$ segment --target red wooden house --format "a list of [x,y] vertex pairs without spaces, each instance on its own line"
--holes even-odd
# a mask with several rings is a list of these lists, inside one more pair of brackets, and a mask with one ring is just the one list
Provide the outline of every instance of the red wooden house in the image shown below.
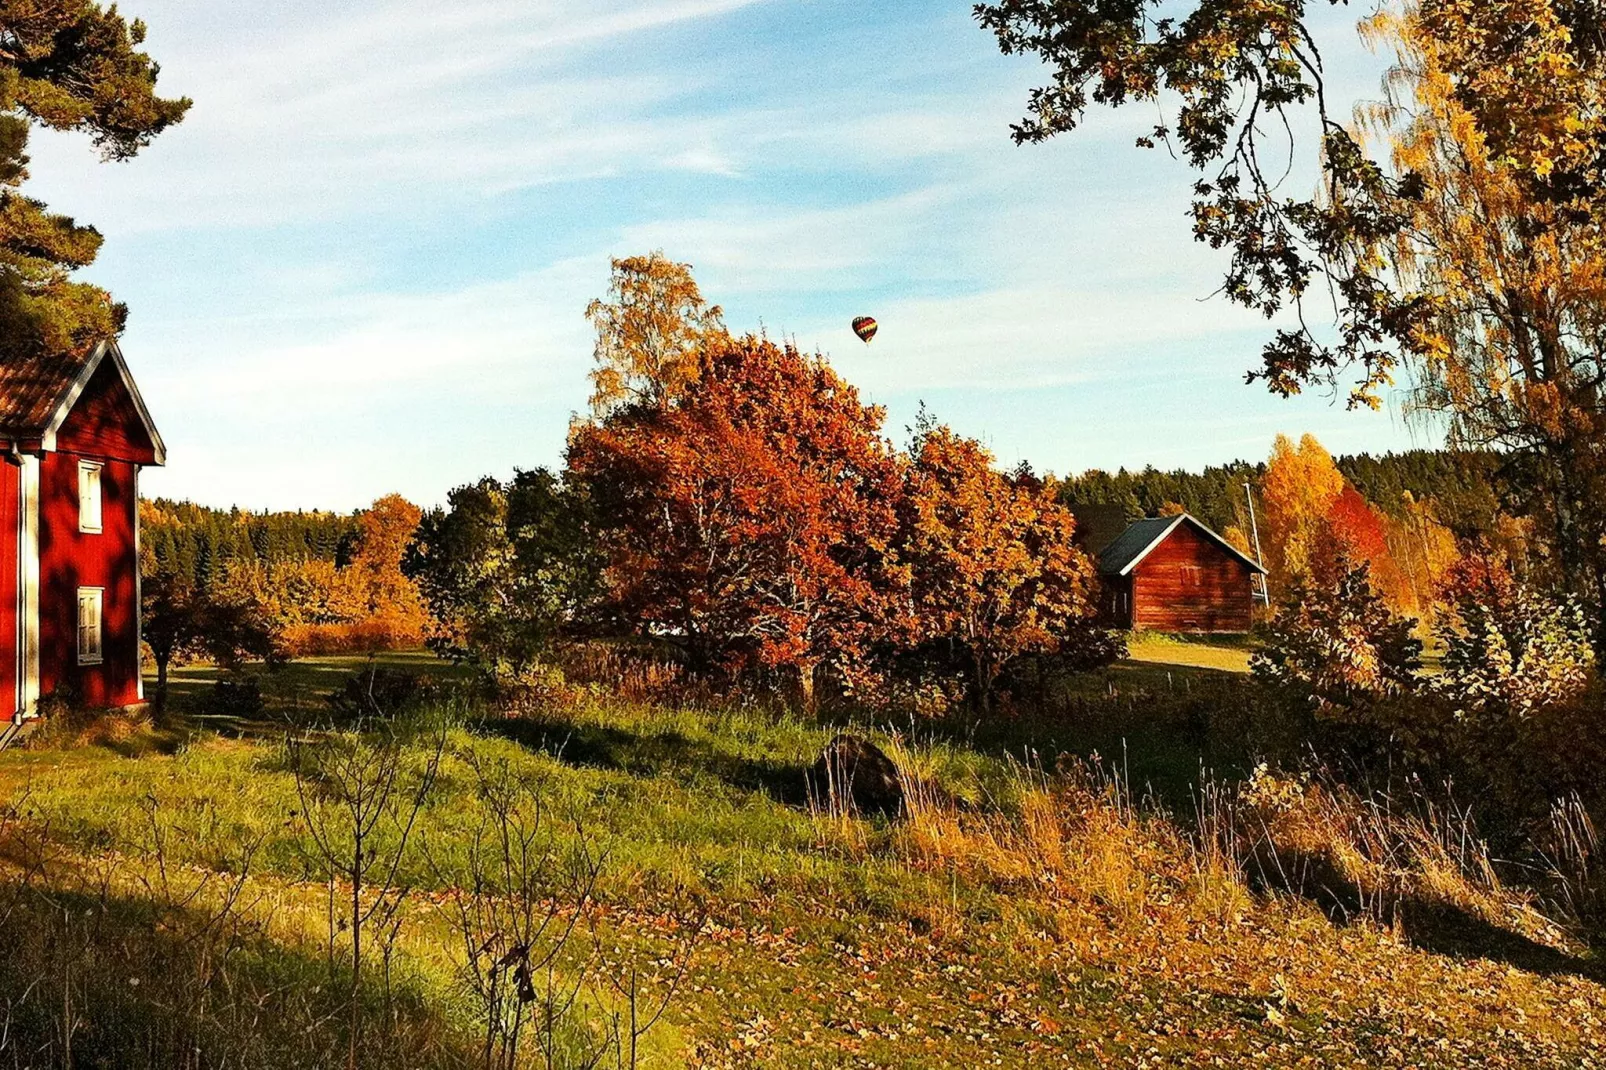
[[1097,553],[1096,565],[1104,585],[1104,615],[1117,627],[1188,633],[1245,633],[1251,629],[1255,576],[1266,570],[1194,517],[1184,514],[1138,520]]
[[0,704],[10,703],[14,721],[35,715],[39,698],[55,693],[97,708],[130,705],[142,701],[137,507],[139,468],[165,462],[165,450],[116,343],[104,342],[85,356],[0,362],[0,556]]

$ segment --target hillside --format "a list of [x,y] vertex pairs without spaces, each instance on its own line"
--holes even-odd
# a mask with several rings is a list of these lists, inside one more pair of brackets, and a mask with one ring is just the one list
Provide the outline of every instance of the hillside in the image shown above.
[[[442,739],[445,752],[413,835],[378,888],[411,889],[394,915],[399,933],[382,972],[377,957],[364,974],[362,1065],[479,1066],[475,1000],[464,990],[460,890],[480,882],[487,776],[540,807],[532,843],[552,864],[530,878],[560,920],[575,912],[575,864],[595,882],[568,944],[556,949],[557,923],[534,942],[555,945],[550,972],[535,972],[532,1000],[544,1007],[583,980],[555,1040],[569,1066],[622,1015],[633,974],[644,1013],[671,995],[662,1023],[644,1035],[644,1065],[677,1066],[1593,1066],[1606,1048],[1606,993],[1597,959],[1509,895],[1443,870],[1427,881],[1426,853],[1405,862],[1385,910],[1358,900],[1345,918],[1330,873],[1277,882],[1232,858],[1208,832],[1223,811],[1204,806],[1205,822],[1163,816],[1136,786],[1091,767],[1019,765],[1023,739],[1066,750],[1130,739],[1122,765],[1144,780],[1184,764],[1151,752],[1191,737],[1182,695],[1232,679],[1117,665],[1086,688],[1116,699],[1054,737],[1028,724],[967,740],[935,724],[906,739],[876,734],[927,789],[902,822],[833,814],[805,791],[805,772],[834,729],[776,707],[673,707],[573,684],[532,698],[515,716],[495,715],[439,693],[409,716],[400,781],[412,784]],[[328,880],[310,822],[322,796],[298,794],[299,745],[349,746],[350,735],[285,735],[284,720],[329,715],[323,697],[358,663],[319,658],[269,678],[269,709],[246,719],[204,719],[178,732],[100,725],[86,739],[57,735],[0,755],[0,777],[15,809],[6,824],[9,866],[27,876],[29,895],[9,894],[1,971],[13,997],[10,1046],[62,1057],[62,1013],[73,1013],[72,1054],[78,1065],[155,1065],[186,1044],[208,1064],[329,1065],[346,1060],[348,935],[331,921],[350,886]],[[211,693],[207,673],[191,671],[179,684],[192,711]],[[394,662],[449,686],[452,673],[416,655]],[[1148,722],[1138,733],[1108,718],[1117,706]],[[206,1000],[204,982],[229,985],[230,1000]],[[374,837],[381,857],[395,845],[394,829]]]

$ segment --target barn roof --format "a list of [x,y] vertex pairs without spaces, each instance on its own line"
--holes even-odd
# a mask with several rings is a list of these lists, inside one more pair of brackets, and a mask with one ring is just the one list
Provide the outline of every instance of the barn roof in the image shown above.
[[55,435],[95,373],[107,360],[111,360],[152,443],[157,465],[165,462],[165,448],[115,341],[107,340],[80,356],[45,356],[21,360],[0,361],[0,437],[39,439],[46,450],[55,448]]
[[1257,562],[1237,549],[1198,519],[1184,513],[1174,516],[1141,519],[1131,524],[1124,533],[1098,555],[1097,568],[1102,575],[1127,576],[1150,552],[1167,538],[1178,526],[1187,523],[1231,556],[1242,562],[1254,572],[1264,573],[1265,569]]

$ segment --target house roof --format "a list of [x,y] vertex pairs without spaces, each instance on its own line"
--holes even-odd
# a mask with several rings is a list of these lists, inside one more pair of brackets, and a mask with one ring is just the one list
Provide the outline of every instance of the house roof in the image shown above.
[[1141,519],[1131,524],[1126,531],[1097,556],[1097,569],[1101,575],[1126,576],[1180,525],[1187,523],[1230,555],[1242,562],[1254,572],[1264,573],[1265,569],[1256,561],[1238,550],[1198,519],[1184,513],[1174,516]]
[[111,360],[152,443],[157,464],[165,463],[165,446],[153,423],[116,342],[107,339],[82,356],[51,356],[20,360],[0,361],[0,437],[38,439],[45,450],[55,449],[55,436],[93,376],[106,360]]
[[39,437],[51,422],[58,408],[93,357],[93,351],[80,357],[54,356],[23,360],[0,361],[0,431],[30,437]]

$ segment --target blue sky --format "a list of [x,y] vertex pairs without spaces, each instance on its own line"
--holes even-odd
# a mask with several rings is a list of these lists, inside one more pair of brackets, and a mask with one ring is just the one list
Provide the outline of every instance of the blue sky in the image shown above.
[[[725,306],[727,323],[820,349],[888,413],[898,438],[924,400],[940,418],[987,442],[1004,465],[1028,458],[1040,470],[1186,465],[1265,455],[1275,432],[1314,431],[1335,452],[1434,443],[1394,413],[1354,414],[1320,396],[1280,402],[1241,382],[1270,328],[1257,316],[1210,297],[1224,262],[1188,237],[1188,169],[1131,141],[1156,121],[1153,110],[1095,114],[1085,129],[1045,146],[1016,148],[1007,136],[1040,69],[1000,53],[960,2],[877,0],[367,0],[361,3],[134,0],[122,6],[148,23],[165,90],[195,98],[192,114],[131,164],[100,164],[80,137],[36,135],[31,193],[99,227],[108,241],[88,275],[132,306],[124,350],[169,445],[170,465],[144,480],[147,493],[259,508],[354,508],[395,489],[426,505],[469,479],[558,461],[570,413],[584,408],[592,341],[582,308],[606,288],[609,257],[659,249],[694,265],[705,295]],[[1330,14],[1328,58],[1342,95],[1374,95],[1379,63],[1361,51],[1342,11]],[[882,334],[866,348],[847,326],[861,312],[878,317]]]

